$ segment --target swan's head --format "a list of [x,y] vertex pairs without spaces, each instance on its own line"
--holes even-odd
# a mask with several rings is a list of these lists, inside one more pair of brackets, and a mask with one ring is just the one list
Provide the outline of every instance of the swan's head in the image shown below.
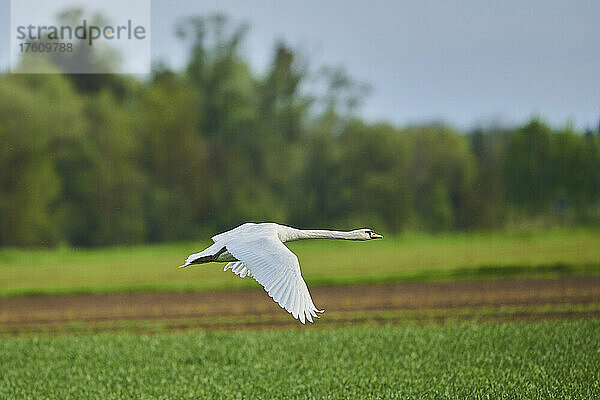
[[360,229],[355,231],[357,235],[358,240],[364,240],[379,239],[383,238],[383,236],[375,233],[372,229],[366,228],[364,229]]

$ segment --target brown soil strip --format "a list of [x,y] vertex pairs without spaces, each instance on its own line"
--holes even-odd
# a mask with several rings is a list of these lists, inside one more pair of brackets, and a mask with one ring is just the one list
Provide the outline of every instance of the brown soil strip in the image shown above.
[[[298,324],[291,317],[268,297],[258,286],[256,290],[247,290],[179,293],[175,292],[94,295],[71,295],[0,298],[0,323],[4,331],[41,330],[54,326],[76,322],[99,323],[106,321],[155,320],[171,321],[170,330],[179,330],[188,327],[223,329],[227,326],[201,322],[223,317],[235,321],[235,316],[256,316],[256,321],[243,323],[245,328]],[[331,313],[340,313],[348,317],[335,318],[335,324],[341,325],[352,322],[352,312],[367,311],[404,311],[512,306],[529,306],[569,304],[600,304],[600,277],[574,277],[561,279],[527,280],[472,281],[445,283],[419,283],[330,287],[318,287],[310,290],[315,304]],[[319,323],[328,325],[326,311]],[[522,319],[538,319],[541,317],[524,315]],[[586,314],[581,317],[594,317],[596,313]],[[182,327],[176,320],[186,320]],[[576,312],[569,317],[578,317]],[[234,323],[232,327],[241,328]]]

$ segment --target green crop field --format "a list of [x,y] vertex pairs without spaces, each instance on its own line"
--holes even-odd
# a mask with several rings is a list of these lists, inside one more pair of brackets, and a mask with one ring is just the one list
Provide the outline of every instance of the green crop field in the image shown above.
[[[0,328],[0,398],[168,399],[195,398],[327,398],[331,399],[408,398],[558,398],[587,399],[600,397],[600,324],[597,301],[571,304],[536,303],[495,307],[414,310],[404,309],[354,311],[353,327],[345,327],[348,311],[330,311],[323,323],[284,331],[199,332],[198,328],[237,329],[244,324],[277,322],[289,319],[288,314],[168,318],[163,319],[67,320],[57,324],[20,326],[21,337],[13,337],[16,327],[7,323]],[[403,235],[372,242],[310,241],[289,244],[300,260],[309,285],[468,279],[499,279],[507,277],[544,277],[600,274],[600,231],[579,230],[526,233]],[[222,265],[212,264],[180,270],[176,268],[186,256],[207,244],[182,243],[178,244],[101,249],[0,250],[0,295],[83,293],[140,290],[203,290],[254,287],[257,283],[222,271]],[[531,321],[551,318],[568,319],[572,321],[496,323],[500,321],[517,321],[522,318]],[[188,333],[173,333],[185,326]],[[95,332],[115,332],[106,336]]]
[[72,337],[16,338],[0,341],[0,398],[167,399],[261,398],[265,399],[290,398],[348,399],[397,398],[461,399],[468,398],[509,398],[513,399],[552,398],[589,399],[600,398],[600,321],[578,321],[496,325],[475,325],[408,327],[359,327],[330,330],[218,333],[197,333],[138,336],[130,334]]
[[[305,279],[312,285],[464,279],[491,279],[507,277],[547,277],[571,275],[596,275],[600,273],[600,231],[577,230],[530,233],[460,234],[447,234],[435,236],[413,235],[387,237],[380,241],[364,242],[352,242],[328,240],[290,243],[290,248],[299,256]],[[81,293],[146,290],[202,290],[251,287],[257,284],[252,279],[240,279],[233,274],[222,272],[222,265],[212,264],[180,270],[176,268],[191,253],[203,248],[209,243],[185,243],[179,244],[84,250],[61,248],[54,250],[30,250],[0,249],[0,296],[28,294]]]

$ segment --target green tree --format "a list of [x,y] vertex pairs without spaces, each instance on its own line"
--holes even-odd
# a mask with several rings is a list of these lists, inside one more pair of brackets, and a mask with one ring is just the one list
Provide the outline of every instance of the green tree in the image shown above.
[[472,226],[471,215],[473,183],[475,176],[475,162],[465,137],[450,129],[443,126],[432,125],[408,128],[403,132],[407,137],[409,149],[409,159],[406,174],[403,178],[408,186],[411,208],[416,214],[413,218],[414,223],[420,228],[431,231],[447,230],[455,228],[462,229]]
[[0,143],[0,186],[1,190],[0,203],[0,243],[4,245],[21,245],[52,244],[61,241],[61,231],[55,226],[56,203],[58,201],[61,182],[54,163],[61,144],[82,133],[83,123],[80,116],[80,107],[68,82],[61,75],[42,76],[32,75],[12,76],[0,78]]
[[193,237],[203,225],[210,221],[210,211],[213,206],[212,193],[215,183],[211,176],[211,171],[206,140],[198,133],[198,117],[196,110],[200,95],[191,88],[188,81],[183,77],[162,72],[158,74],[153,83],[142,92],[136,115],[140,122],[136,124],[139,146],[136,151],[138,162],[148,179],[144,192],[145,204],[145,219],[148,225],[148,238],[152,241],[172,240]]

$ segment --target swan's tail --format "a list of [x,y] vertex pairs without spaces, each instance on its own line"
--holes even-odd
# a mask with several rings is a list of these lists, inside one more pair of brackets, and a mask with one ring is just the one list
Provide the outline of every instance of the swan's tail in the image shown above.
[[[183,265],[181,265],[177,268],[184,268],[189,266],[193,264],[198,264],[207,263],[215,260],[213,255],[204,256],[199,256],[197,255],[201,253],[195,253],[197,254],[190,255]],[[195,257],[191,259],[190,258],[190,257]]]
[[198,253],[194,253],[187,257],[186,262],[177,268],[184,268],[190,265],[195,264],[199,264],[211,262],[215,260],[219,253],[219,246],[215,243],[204,250]]

